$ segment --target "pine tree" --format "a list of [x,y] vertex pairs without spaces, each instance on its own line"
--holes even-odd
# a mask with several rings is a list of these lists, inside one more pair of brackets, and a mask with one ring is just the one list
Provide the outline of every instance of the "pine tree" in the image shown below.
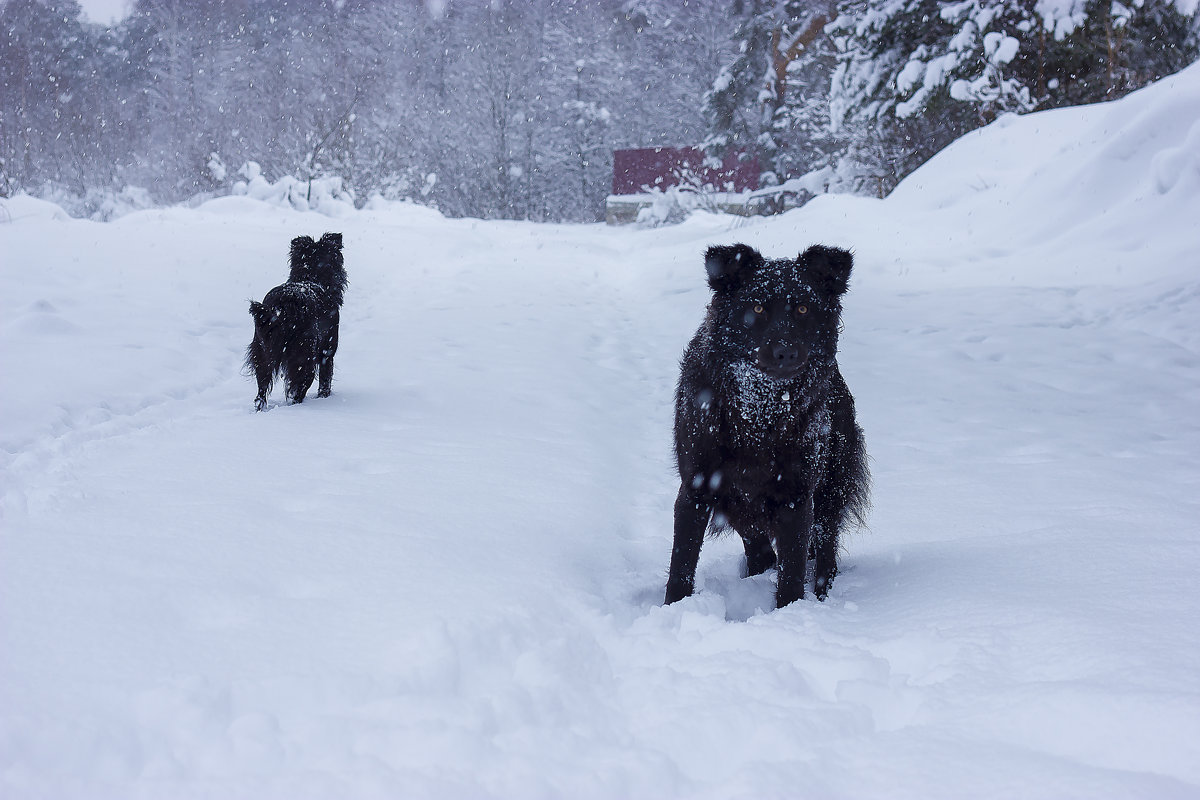
[[1056,17],[1057,6],[1033,0],[964,0],[952,3],[923,0],[846,0],[834,29],[841,60],[833,79],[832,122],[848,141],[843,167],[857,190],[872,182],[881,194],[955,138],[996,118],[998,114],[1113,99],[1184,66],[1197,57],[1193,16],[1184,16],[1170,0],[1131,0],[1130,7],[1111,0],[1089,0],[1078,9]]
[[702,101],[710,132],[703,144],[708,155],[723,159],[731,149],[743,157],[756,159],[761,169],[760,185],[769,186],[812,168],[821,151],[819,130],[828,128],[821,120],[826,108],[829,50],[823,30],[832,18],[830,4],[809,2],[768,2],[758,0],[742,6],[740,18],[732,39],[738,48],[735,56],[721,71]]
[[1190,15],[1183,14],[1172,0],[1130,0],[1126,3],[1088,0],[1078,18],[1054,18],[1042,20],[1046,27],[1053,25],[1053,35],[1046,35],[1046,42],[1039,48],[1037,60],[1029,66],[1037,71],[1039,108],[1058,107],[1114,99],[1183,68],[1200,56],[1200,42],[1197,38],[1199,16],[1194,8]]

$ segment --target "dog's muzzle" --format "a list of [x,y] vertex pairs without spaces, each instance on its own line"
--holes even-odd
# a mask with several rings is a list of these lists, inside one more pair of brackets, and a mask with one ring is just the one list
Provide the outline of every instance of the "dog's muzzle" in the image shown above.
[[809,355],[808,349],[800,345],[783,342],[776,342],[761,346],[758,350],[758,366],[769,376],[779,379],[787,379],[796,376],[807,363]]

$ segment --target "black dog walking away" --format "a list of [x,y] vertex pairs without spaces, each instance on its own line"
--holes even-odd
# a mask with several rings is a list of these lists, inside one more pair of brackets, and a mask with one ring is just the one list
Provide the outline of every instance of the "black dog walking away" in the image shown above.
[[842,295],[847,290],[853,257],[845,250],[822,246],[810,247],[796,259],[767,260],[750,246],[711,246],[705,255],[709,284],[714,294],[705,319],[684,354],[676,396],[675,447],[681,484],[674,510],[674,544],[665,599],[668,604],[690,595],[705,531],[732,527],[743,539],[750,576],[778,565],[777,607],[803,597],[810,552],[815,560],[815,594],[823,600],[836,576],[839,535],[850,520],[862,523],[868,500],[869,479],[865,449],[852,398],[836,362]]
[[251,302],[250,313],[254,319],[254,338],[247,350],[246,366],[256,377],[258,390],[254,407],[260,411],[264,409],[276,375],[283,373],[288,402],[301,403],[319,370],[319,397],[328,397],[331,392],[333,361],[338,345],[339,314],[348,280],[343,266],[342,237],[341,233],[325,233],[318,242],[306,235],[292,239],[290,251],[290,275],[287,282],[272,289],[261,303]]

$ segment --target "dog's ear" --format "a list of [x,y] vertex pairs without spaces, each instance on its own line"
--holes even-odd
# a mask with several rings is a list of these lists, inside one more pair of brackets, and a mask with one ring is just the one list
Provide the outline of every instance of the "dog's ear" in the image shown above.
[[708,282],[713,291],[718,294],[727,294],[736,291],[745,277],[765,263],[762,256],[756,249],[744,244],[716,245],[708,247],[705,257],[705,264],[708,276]]
[[327,245],[331,245],[335,247],[339,250],[342,249],[342,233],[326,232],[321,238],[321,242]]
[[314,248],[316,243],[310,236],[305,235],[296,237],[291,241],[290,254],[290,260],[293,267],[305,263]]
[[853,263],[853,257],[851,253],[843,249],[821,245],[812,245],[799,256],[798,260],[818,285],[834,296],[839,296],[847,291],[849,277]]

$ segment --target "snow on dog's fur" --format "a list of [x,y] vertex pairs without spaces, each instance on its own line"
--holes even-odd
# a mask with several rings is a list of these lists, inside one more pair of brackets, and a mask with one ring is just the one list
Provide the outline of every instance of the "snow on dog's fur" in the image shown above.
[[732,527],[743,539],[750,576],[778,565],[777,607],[803,597],[810,551],[815,560],[815,593],[823,600],[836,574],[839,535],[850,521],[861,523],[867,504],[869,479],[862,433],[856,422],[853,400],[836,361],[842,295],[846,292],[853,259],[848,251],[819,245],[808,248],[796,259],[767,260],[751,246],[740,245],[710,247],[705,255],[709,283],[714,293],[704,321],[684,354],[676,396],[675,446],[681,485],[675,505],[674,544],[665,599],[668,604],[691,594],[704,532]]
[[318,398],[330,396],[334,356],[337,350],[340,310],[348,280],[343,264],[341,233],[325,233],[318,242],[306,235],[292,239],[290,250],[290,273],[288,281],[268,292],[262,303],[250,302],[250,312],[255,324],[254,338],[247,349],[246,367],[256,378],[258,391],[255,400],[255,408],[260,411],[265,408],[275,377],[282,372],[285,382],[286,396],[289,402],[301,403],[319,370]]

